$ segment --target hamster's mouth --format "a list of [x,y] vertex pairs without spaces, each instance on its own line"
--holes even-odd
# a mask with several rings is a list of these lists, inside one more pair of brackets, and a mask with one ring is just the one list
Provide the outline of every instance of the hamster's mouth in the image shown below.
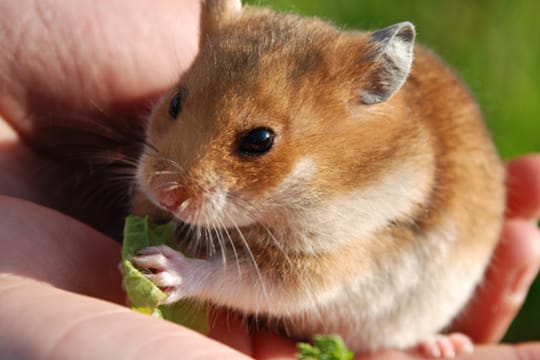
[[187,225],[192,226],[213,229],[234,229],[252,224],[256,222],[253,213],[255,212],[254,207],[239,199],[226,190],[221,190],[212,188],[202,192],[195,193],[195,195],[186,195],[189,193],[183,190],[163,193],[155,192],[154,203],[171,214],[177,220]]
[[213,201],[197,200],[194,198],[187,198],[177,202],[166,204],[163,200],[159,199],[159,206],[170,213],[177,220],[187,225],[202,227],[218,226],[219,228],[220,222],[219,220],[222,216],[222,207],[217,204]]

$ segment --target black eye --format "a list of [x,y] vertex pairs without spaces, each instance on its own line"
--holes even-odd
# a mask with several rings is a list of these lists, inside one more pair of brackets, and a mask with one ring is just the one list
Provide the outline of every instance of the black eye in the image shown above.
[[181,89],[180,91],[173,96],[170,102],[169,108],[168,112],[172,119],[176,119],[178,117],[182,110],[183,103],[185,99],[187,96],[187,90],[185,89]]
[[262,155],[268,152],[272,148],[274,141],[275,136],[273,131],[268,128],[260,127],[249,131],[240,139],[239,146],[239,151],[246,155]]

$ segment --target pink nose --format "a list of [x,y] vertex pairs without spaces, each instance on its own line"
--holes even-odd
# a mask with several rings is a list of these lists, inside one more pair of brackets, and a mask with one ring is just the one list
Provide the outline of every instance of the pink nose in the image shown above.
[[188,195],[186,191],[182,188],[175,188],[177,189],[159,191],[157,194],[158,200],[161,206],[172,212],[177,211],[180,206],[188,199]]

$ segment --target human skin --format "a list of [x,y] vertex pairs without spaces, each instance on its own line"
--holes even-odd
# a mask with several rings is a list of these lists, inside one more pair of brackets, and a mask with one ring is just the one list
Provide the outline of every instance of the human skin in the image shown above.
[[[3,358],[29,359],[44,358],[167,358],[180,354],[185,358],[242,358],[243,354],[259,358],[294,358],[294,344],[275,335],[264,333],[248,335],[238,321],[231,317],[215,314],[211,335],[217,342],[175,325],[135,313],[125,307],[117,267],[120,252],[119,243],[88,226],[53,209],[71,209],[80,199],[75,193],[50,191],[49,183],[62,184],[62,177],[72,170],[68,167],[57,167],[40,172],[50,161],[42,150],[51,144],[50,133],[40,131],[44,126],[77,127],[90,119],[95,125],[122,126],[126,119],[139,118],[148,103],[172,84],[191,61],[197,49],[198,0],[130,0],[82,0],[75,2],[67,0],[0,0],[0,169],[0,244],[0,352]],[[514,346],[493,344],[499,341],[521,305],[540,263],[540,235],[535,223],[540,213],[540,156],[533,155],[515,160],[509,164],[509,196],[507,218],[502,236],[484,285],[454,326],[455,330],[467,333],[478,343],[493,343],[479,346],[470,358],[509,359],[521,356],[540,357],[540,343]],[[373,355],[372,358],[414,358],[416,354],[388,352]]]

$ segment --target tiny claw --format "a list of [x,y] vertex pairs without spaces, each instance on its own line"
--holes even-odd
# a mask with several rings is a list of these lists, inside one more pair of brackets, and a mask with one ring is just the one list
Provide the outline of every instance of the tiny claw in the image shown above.
[[168,272],[162,272],[157,274],[150,274],[146,276],[150,281],[160,288],[164,289],[165,288],[174,288],[182,283],[182,278]]
[[158,272],[162,271],[167,268],[167,259],[161,254],[157,254],[153,255],[139,255],[132,258],[133,262],[137,267]]

